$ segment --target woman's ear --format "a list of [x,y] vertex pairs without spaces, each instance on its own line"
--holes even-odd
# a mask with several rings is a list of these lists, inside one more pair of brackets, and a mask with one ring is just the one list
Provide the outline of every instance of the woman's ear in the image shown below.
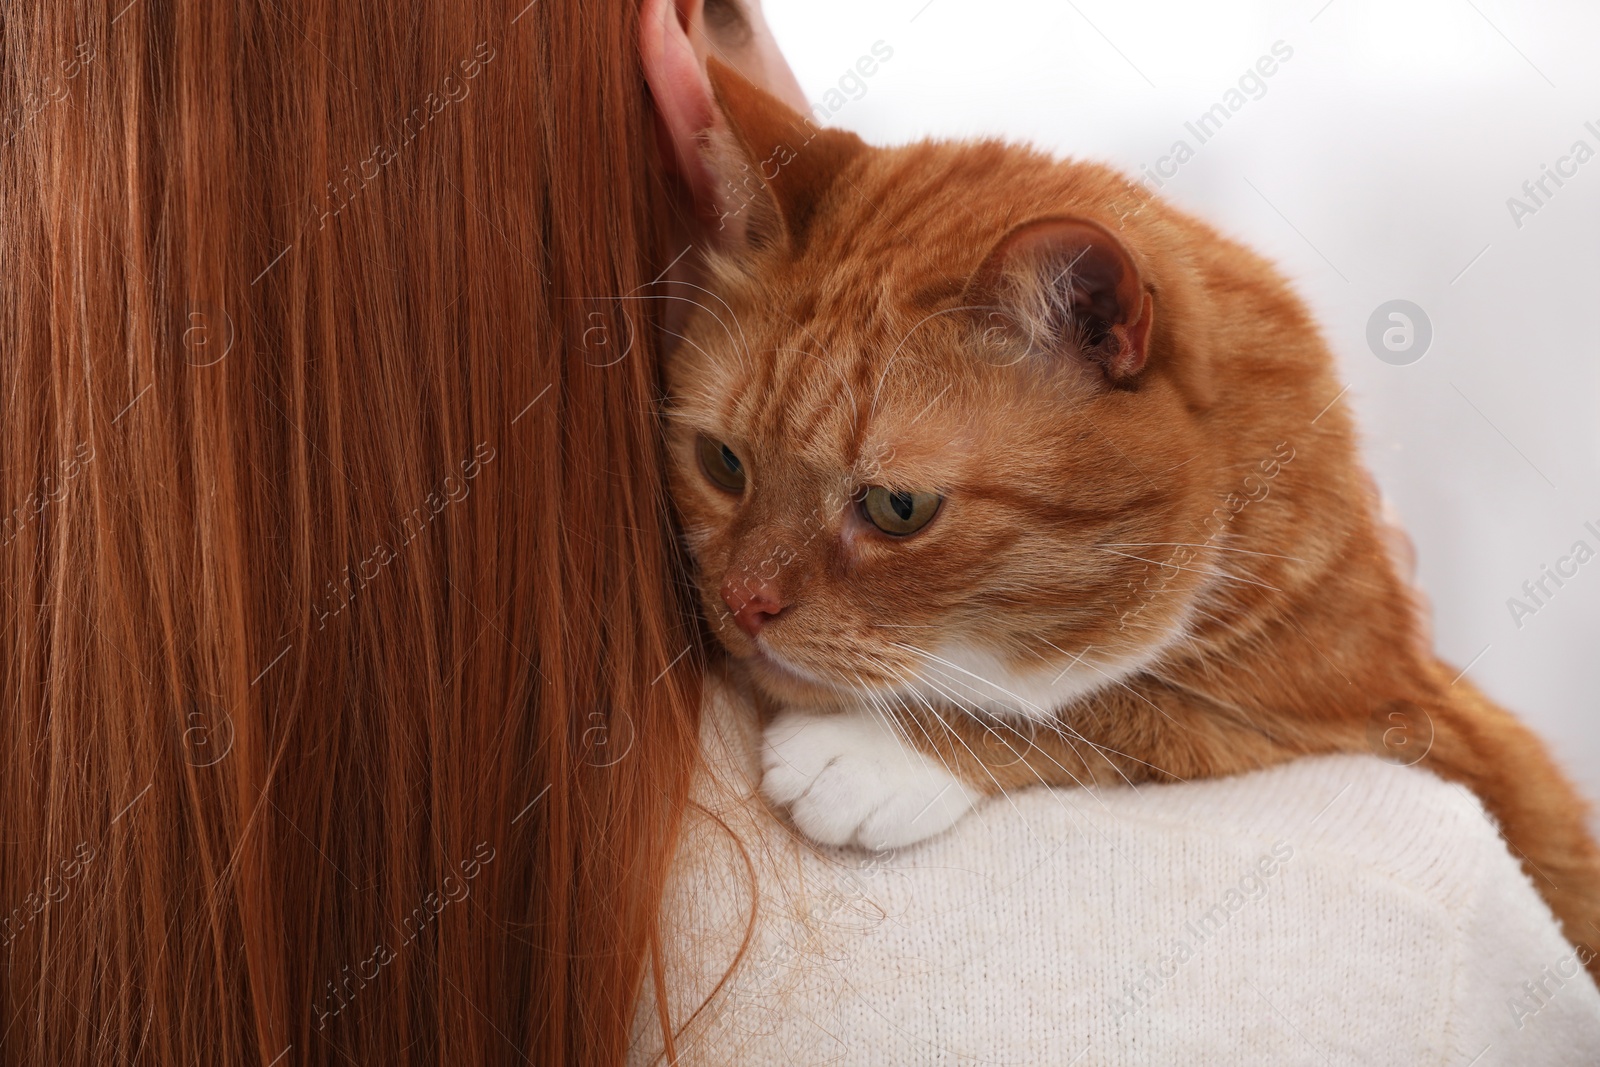
[[698,205],[707,202],[716,184],[703,150],[703,141],[717,120],[716,105],[705,65],[691,41],[691,27],[703,25],[703,0],[645,0],[641,8],[640,48],[645,76],[656,106],[658,139],[668,170],[681,176]]
[[852,133],[822,128],[714,57],[702,64],[689,37],[702,0],[646,0],[642,13],[641,48],[646,77],[656,104],[664,157],[670,169],[683,180],[712,245],[730,253],[777,246],[798,247],[815,204],[844,166],[867,146]]

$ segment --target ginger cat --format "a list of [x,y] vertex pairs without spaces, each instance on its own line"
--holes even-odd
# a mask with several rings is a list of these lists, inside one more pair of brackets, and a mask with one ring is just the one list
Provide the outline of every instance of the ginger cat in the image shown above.
[[706,210],[720,241],[666,368],[670,481],[710,626],[765,720],[763,793],[816,842],[887,848],[942,831],[985,795],[1026,786],[1174,780],[1232,774],[1314,753],[1392,751],[1476,792],[1593,971],[1600,931],[1600,856],[1585,824],[1585,807],[1533,734],[1430,651],[1411,594],[1389,558],[1329,352],[1306,310],[1271,264],[1111,170],[998,143],[924,143],[884,150],[811,122],[713,61],[718,114],[704,139],[702,165],[719,180]]

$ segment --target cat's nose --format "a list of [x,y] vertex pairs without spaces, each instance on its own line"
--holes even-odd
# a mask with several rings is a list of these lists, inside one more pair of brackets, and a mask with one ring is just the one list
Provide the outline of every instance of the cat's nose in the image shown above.
[[787,607],[775,583],[769,580],[730,575],[721,586],[720,595],[731,611],[735,622],[743,632],[754,638],[767,622],[776,617]]

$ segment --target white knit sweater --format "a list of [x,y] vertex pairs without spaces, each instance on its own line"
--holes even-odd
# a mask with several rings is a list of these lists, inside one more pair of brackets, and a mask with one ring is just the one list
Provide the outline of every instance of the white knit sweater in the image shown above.
[[[1357,757],[1320,757],[1240,777],[1192,784],[1089,791],[1034,789],[987,801],[944,835],[884,856],[800,845],[755,797],[758,771],[752,714],[713,682],[707,701],[705,752],[712,770],[699,782],[698,799],[711,815],[692,815],[664,911],[668,996],[681,1064],[1047,1064],[1473,1065],[1600,1064],[1600,995],[1471,793],[1424,772]],[[632,1064],[657,1063],[661,1046],[655,998],[648,986],[638,1014]],[[745,939],[755,887],[760,901],[743,960],[712,997]]]

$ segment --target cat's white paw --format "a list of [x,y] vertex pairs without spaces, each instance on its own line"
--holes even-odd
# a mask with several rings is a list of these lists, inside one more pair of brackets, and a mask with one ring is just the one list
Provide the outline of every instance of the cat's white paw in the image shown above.
[[787,809],[797,828],[817,843],[878,849],[905,846],[943,831],[965,814],[983,795],[949,772],[938,760],[907,744],[874,715],[846,713],[823,715],[789,711],[779,715],[764,732],[762,792],[777,806]]

